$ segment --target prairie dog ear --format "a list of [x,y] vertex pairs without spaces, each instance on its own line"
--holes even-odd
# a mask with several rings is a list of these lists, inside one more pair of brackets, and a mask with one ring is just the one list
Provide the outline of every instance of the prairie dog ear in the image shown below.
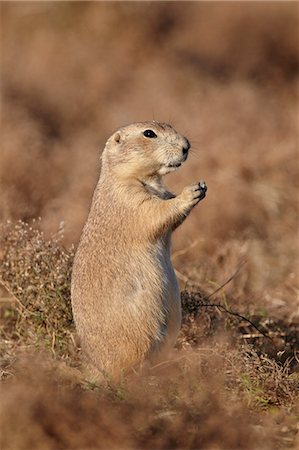
[[121,139],[121,136],[119,132],[116,132],[114,136],[114,141],[118,143],[120,143]]

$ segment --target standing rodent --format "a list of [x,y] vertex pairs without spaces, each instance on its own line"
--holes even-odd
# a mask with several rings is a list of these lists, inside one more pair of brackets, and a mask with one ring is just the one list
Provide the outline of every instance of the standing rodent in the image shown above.
[[88,365],[96,379],[104,374],[117,378],[124,372],[145,360],[153,362],[174,344],[181,325],[181,309],[179,288],[170,258],[171,233],[183,222],[192,209],[206,194],[206,183],[195,183],[187,187],[177,196],[167,191],[162,182],[162,176],[177,169],[187,158],[190,145],[188,140],[173,129],[170,125],[153,121],[133,124],[119,129],[108,140],[102,155],[101,175],[94,193],[91,207],[74,260],[71,290],[74,319]]

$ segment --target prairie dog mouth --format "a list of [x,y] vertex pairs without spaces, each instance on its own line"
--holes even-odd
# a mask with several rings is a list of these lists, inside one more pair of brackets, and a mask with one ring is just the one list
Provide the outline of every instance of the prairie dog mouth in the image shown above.
[[182,162],[179,162],[175,163],[170,163],[161,165],[161,166],[158,172],[161,175],[165,175],[171,172],[178,170],[178,169],[182,164]]
[[183,163],[171,163],[173,164],[168,164],[164,165],[164,172],[165,170],[164,174],[176,171],[182,164]]

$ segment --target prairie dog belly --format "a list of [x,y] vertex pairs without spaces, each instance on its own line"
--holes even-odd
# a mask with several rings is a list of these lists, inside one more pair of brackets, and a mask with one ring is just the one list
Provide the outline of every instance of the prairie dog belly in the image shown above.
[[[133,319],[127,321],[129,327],[133,330],[148,327],[147,334],[150,341],[150,347],[155,353],[163,348],[174,344],[181,325],[181,304],[179,287],[173,267],[170,258],[169,239],[163,238],[157,242],[140,248],[128,250],[128,260],[127,271],[125,275],[118,279],[118,285],[115,284],[110,287],[109,302],[112,305],[115,301],[121,305],[120,314],[114,315],[114,319],[115,326],[117,318],[121,323],[123,327],[124,317],[130,317]],[[123,287],[121,293],[117,287],[119,284]],[[103,294],[107,298],[107,290],[105,287]]]
[[167,238],[162,240],[157,246],[158,254],[155,262],[159,268],[160,276],[161,278],[160,283],[162,284],[163,288],[161,300],[161,305],[164,315],[164,322],[162,325],[163,329],[161,331],[163,337],[160,341],[158,351],[164,353],[169,348],[174,345],[181,326],[181,305],[180,292],[176,276],[170,258],[170,239]]

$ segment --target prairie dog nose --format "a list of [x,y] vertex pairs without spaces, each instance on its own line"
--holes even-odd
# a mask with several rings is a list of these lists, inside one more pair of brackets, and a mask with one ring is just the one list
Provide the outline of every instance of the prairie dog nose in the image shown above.
[[185,138],[185,142],[183,146],[182,151],[184,156],[187,156],[189,150],[191,146],[190,143],[187,138]]

